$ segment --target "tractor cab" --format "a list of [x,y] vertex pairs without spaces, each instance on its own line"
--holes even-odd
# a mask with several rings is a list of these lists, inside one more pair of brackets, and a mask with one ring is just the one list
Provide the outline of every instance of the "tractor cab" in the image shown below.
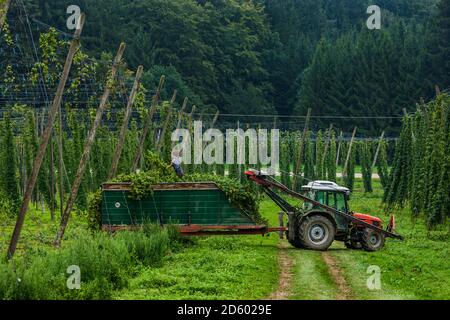
[[[307,197],[316,201],[321,204],[326,205],[340,211],[345,213],[349,213],[348,201],[350,194],[350,190],[335,183],[330,181],[312,181],[306,185],[302,186],[302,191]],[[305,202],[303,205],[303,210],[310,211],[316,209],[321,209],[309,202]]]

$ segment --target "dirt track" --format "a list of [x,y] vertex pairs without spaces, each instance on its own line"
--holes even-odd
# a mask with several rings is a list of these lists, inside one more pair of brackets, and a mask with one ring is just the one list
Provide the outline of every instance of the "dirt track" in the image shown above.
[[338,293],[335,300],[347,300],[351,299],[351,291],[350,287],[347,282],[343,276],[339,266],[335,258],[331,256],[329,252],[325,251],[321,253],[324,261],[327,265],[329,273],[335,283],[338,290]]
[[[287,300],[290,296],[290,289],[295,278],[294,277],[294,268],[295,264],[294,259],[289,252],[290,244],[286,241],[281,241],[278,245],[279,251],[278,255],[279,271],[280,272],[278,286],[276,290],[266,299],[271,300]],[[323,262],[326,266],[331,279],[334,283],[337,291],[335,298],[337,300],[352,300],[352,294],[351,289],[343,275],[339,265],[335,258],[327,251],[323,252],[316,252],[320,254]]]
[[293,270],[294,262],[292,258],[287,251],[287,248],[289,248],[289,244],[285,241],[283,241],[278,244],[279,250],[278,259],[279,263],[279,267],[280,273],[278,287],[276,291],[271,294],[268,298],[268,300],[285,300],[289,299],[289,289],[292,283],[293,279]]

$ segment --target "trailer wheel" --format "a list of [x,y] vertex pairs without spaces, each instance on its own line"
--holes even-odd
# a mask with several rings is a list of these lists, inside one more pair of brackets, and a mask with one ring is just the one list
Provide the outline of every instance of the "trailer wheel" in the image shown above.
[[361,242],[362,246],[365,251],[377,251],[383,248],[384,247],[385,239],[384,235],[380,233],[375,230],[367,228],[365,228],[362,237]]
[[318,250],[322,251],[327,250],[332,243],[334,239],[335,233],[335,228],[332,222],[327,218],[323,216],[317,215],[313,215],[305,218],[301,223],[299,230],[299,239],[302,245],[306,248],[314,250]]

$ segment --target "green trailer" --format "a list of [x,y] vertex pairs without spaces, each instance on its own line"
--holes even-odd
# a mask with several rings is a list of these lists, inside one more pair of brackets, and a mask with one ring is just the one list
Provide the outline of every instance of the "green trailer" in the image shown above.
[[167,224],[173,224],[179,226],[180,232],[186,235],[231,234],[264,234],[275,230],[269,227],[257,224],[250,216],[233,205],[224,192],[214,182],[183,182],[181,183],[161,183],[152,186],[153,193],[139,200],[133,199],[130,195],[131,183],[106,183],[102,185],[102,199],[101,216],[102,228],[109,231],[128,229],[132,229],[144,223]]

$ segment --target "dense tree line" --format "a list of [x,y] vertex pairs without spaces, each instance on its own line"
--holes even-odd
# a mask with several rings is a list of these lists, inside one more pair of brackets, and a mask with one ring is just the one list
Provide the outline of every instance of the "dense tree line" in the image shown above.
[[[428,101],[434,94],[434,84],[445,90],[449,85],[449,42],[449,0],[381,0],[376,3],[382,10],[382,30],[368,30],[366,26],[367,8],[372,2],[365,0],[172,0],[107,1],[67,0],[37,1],[25,0],[32,16],[64,30],[68,15],[65,11],[68,5],[77,4],[87,13],[88,20],[83,39],[88,51],[97,57],[103,52],[111,52],[119,40],[126,40],[128,47],[126,56],[131,68],[143,63],[147,70],[143,82],[149,89],[155,86],[161,73],[166,74],[171,83],[164,93],[165,99],[170,99],[172,87],[176,87],[202,110],[217,110],[233,113],[304,115],[307,108],[312,107],[314,115],[383,116],[401,115],[403,108],[410,108],[422,98]],[[391,133],[397,133],[401,122],[395,119],[362,120],[349,119],[337,121],[336,127],[345,130],[357,124],[364,133],[379,135],[381,127]],[[318,123],[324,129],[330,124],[324,120]]]

